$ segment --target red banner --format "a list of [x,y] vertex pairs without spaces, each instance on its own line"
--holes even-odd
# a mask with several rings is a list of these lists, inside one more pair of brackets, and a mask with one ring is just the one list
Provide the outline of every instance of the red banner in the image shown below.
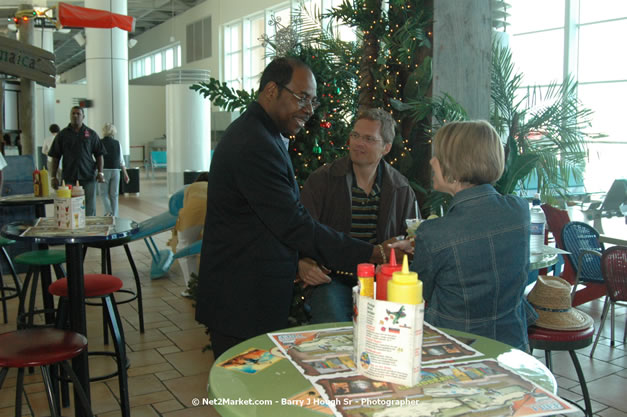
[[114,13],[108,11],[71,5],[66,3],[58,3],[58,13],[57,18],[59,23],[64,26],[75,27],[98,28],[112,28],[117,27],[123,30],[130,32],[134,31],[135,20],[133,17]]

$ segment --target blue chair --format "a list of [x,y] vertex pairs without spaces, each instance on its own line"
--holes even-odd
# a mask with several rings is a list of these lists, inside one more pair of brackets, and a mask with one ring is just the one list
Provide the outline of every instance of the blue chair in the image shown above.
[[[154,178],[154,168],[167,168],[167,155],[166,151],[150,151],[150,158],[148,162],[148,167],[150,167],[152,178]],[[148,174],[148,168],[147,171]]]
[[137,233],[132,236],[131,241],[136,241],[142,238],[147,246],[152,259],[150,277],[152,279],[157,279],[162,277],[166,274],[174,260],[174,255],[171,249],[159,249],[152,236],[173,229],[176,224],[178,213],[183,205],[184,193],[185,187],[172,194],[169,200],[169,207],[168,211],[139,223],[139,229]]
[[174,259],[177,259],[185,257],[199,254],[201,250],[202,244],[202,239],[201,239],[182,249],[177,251],[174,255]]
[[605,249],[603,243],[599,241],[599,233],[591,226],[582,222],[570,222],[564,226],[562,233],[562,240],[565,250],[569,252],[569,259],[575,270],[576,275],[571,295],[574,299],[577,285],[580,283],[597,286],[602,289],[592,299],[601,297],[606,295],[605,286],[601,270],[601,258],[602,254]]

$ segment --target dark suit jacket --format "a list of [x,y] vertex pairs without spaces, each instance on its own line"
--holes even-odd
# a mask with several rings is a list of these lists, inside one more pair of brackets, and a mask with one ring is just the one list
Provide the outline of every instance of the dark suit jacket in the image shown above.
[[291,302],[293,283],[300,253],[333,268],[346,270],[370,259],[374,246],[335,231],[313,219],[299,202],[299,192],[290,159],[279,131],[272,120],[258,103],[253,103],[239,118],[230,125],[214,152],[209,173],[207,208],[200,267],[196,319],[210,329],[232,336],[246,338],[286,327]]

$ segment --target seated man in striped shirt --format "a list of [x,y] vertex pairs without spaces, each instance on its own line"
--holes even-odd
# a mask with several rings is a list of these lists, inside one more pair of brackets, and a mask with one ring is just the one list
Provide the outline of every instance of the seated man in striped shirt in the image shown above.
[[[375,244],[406,233],[405,219],[418,217],[415,194],[406,178],[382,158],[390,151],[395,134],[396,123],[389,113],[381,109],[369,109],[359,115],[352,131],[349,135],[349,155],[321,167],[309,176],[301,192],[301,201],[313,217],[322,223],[356,238]],[[352,321],[352,298],[351,289],[356,283],[356,266],[354,271],[331,271],[309,258],[299,259],[299,278],[307,286],[313,287],[307,301],[311,310],[312,322],[317,323]]]

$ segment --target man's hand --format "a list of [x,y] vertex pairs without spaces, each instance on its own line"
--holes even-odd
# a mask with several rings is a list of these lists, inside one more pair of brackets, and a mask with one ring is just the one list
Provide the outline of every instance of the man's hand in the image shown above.
[[105,181],[104,175],[103,172],[98,172],[96,179],[98,183],[104,183]]
[[58,189],[59,183],[59,182],[55,175],[54,177],[51,178],[51,185],[54,190]]
[[394,237],[387,240],[381,244],[385,251],[389,264],[390,253],[390,249],[393,248],[395,249],[395,255],[397,264],[402,264],[404,255],[407,254],[410,260],[413,256],[414,249],[409,240],[399,240],[395,237]]
[[127,184],[130,182],[130,179],[127,173],[124,173],[124,183]]
[[298,265],[298,274],[301,280],[304,282],[305,286],[315,286],[331,282],[331,278],[327,275],[330,271],[324,267],[317,264],[313,259],[309,258],[304,258],[299,260]]

